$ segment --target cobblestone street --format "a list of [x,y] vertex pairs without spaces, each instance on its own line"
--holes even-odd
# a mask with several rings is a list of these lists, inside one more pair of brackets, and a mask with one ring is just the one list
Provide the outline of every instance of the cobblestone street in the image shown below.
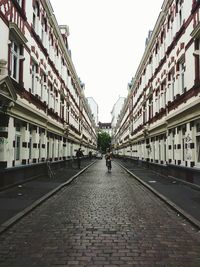
[[200,266],[200,233],[196,230],[150,192],[142,186],[117,165],[113,164],[112,174],[107,172],[104,160],[100,160],[81,175],[72,183],[64,188],[33,211],[0,236],[0,266],[5,267],[36,267],[93,266],[101,267],[151,266],[196,267]]

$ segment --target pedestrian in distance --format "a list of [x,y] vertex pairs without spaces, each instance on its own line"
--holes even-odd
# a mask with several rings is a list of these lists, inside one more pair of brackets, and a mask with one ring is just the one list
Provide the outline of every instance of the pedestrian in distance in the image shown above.
[[76,153],[77,163],[79,170],[81,167],[81,159],[83,156],[83,151],[82,153],[81,148],[79,148]]
[[92,157],[92,151],[89,151],[89,158],[91,161]]
[[107,169],[108,167],[108,172],[111,172],[112,165],[111,162],[112,158],[112,154],[110,150],[111,149],[107,149],[107,151],[105,155],[106,163]]

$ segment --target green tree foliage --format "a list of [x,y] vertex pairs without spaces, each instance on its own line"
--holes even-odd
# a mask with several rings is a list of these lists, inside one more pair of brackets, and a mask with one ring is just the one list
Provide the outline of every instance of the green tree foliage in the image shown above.
[[103,151],[101,152],[105,153],[107,148],[110,148],[111,142],[111,136],[106,132],[102,131],[98,133],[98,150]]

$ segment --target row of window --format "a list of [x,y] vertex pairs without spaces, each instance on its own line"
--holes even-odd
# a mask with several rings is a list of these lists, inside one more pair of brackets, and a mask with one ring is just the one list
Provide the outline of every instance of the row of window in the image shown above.
[[[50,35],[49,40],[49,47],[48,51],[50,56],[52,50],[55,57],[51,57],[54,66],[58,69],[59,75],[65,82],[65,84],[74,98],[77,103],[78,101],[78,93],[75,85],[71,77],[64,59],[61,55],[61,51],[60,51],[57,43],[53,39],[53,35],[50,31],[50,25],[48,26]],[[24,50],[23,44],[15,40],[11,34],[10,55],[10,74],[12,78],[18,82],[23,82],[23,78],[21,74],[20,76],[22,66],[24,63],[23,48]],[[33,26],[34,30],[38,33],[37,29],[41,29],[41,33],[39,36],[44,46],[44,40],[48,39],[47,36],[47,21],[41,14],[41,8],[38,1],[36,1],[33,7]],[[39,95],[42,100],[43,86],[44,81],[43,78],[39,81],[41,85],[36,88],[37,83],[36,82],[36,76],[40,70],[37,62],[32,59],[32,81],[31,90],[33,94]],[[19,6],[24,7],[23,0],[19,0],[21,1],[17,1]],[[44,73],[44,80],[46,75]]]
[[[144,70],[143,71],[142,76],[138,79],[138,83],[135,89],[134,90],[134,95],[138,95],[137,92],[141,93],[143,89],[146,85],[153,75],[157,67],[159,66],[160,62],[164,57],[166,53],[167,47],[169,47],[170,46],[172,42],[176,32],[179,30],[183,23],[183,19],[182,15],[183,11],[182,12],[184,4],[183,6],[184,1],[182,0],[178,0],[180,1],[176,1],[176,10],[175,14],[169,13],[169,15],[167,19],[167,24],[164,23],[162,29],[159,36],[158,36],[151,53],[149,55],[149,59],[147,60],[147,64]],[[178,25],[179,26],[175,27],[175,23],[177,19],[179,20]],[[171,36],[170,38],[168,37]]]

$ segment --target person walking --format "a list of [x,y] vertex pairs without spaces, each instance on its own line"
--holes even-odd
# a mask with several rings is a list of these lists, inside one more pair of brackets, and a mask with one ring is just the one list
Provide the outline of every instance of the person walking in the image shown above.
[[76,153],[77,163],[79,170],[81,167],[81,159],[83,156],[83,151],[82,153],[81,148],[79,148]]
[[108,167],[108,172],[111,172],[112,164],[111,166],[112,154],[110,150],[111,149],[107,149],[107,151],[105,155],[106,163],[107,169]]
[[92,157],[92,151],[89,151],[89,158],[91,161]]

